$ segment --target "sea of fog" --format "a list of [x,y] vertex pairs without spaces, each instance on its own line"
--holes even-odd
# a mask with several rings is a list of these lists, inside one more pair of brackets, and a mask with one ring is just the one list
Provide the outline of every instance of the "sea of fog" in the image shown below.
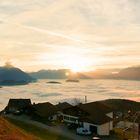
[[0,88],[0,110],[2,110],[7,104],[9,99],[12,98],[30,98],[33,104],[33,102],[37,103],[42,102],[50,102],[55,104],[59,102],[67,101],[71,103],[75,103],[75,98],[79,99],[82,101],[84,101],[86,95],[87,97],[88,102],[106,99],[122,98],[127,99],[131,99],[136,101],[140,101],[140,81],[136,81],[118,80],[81,80],[81,81],[77,83],[65,82],[65,80],[56,80],[62,83],[60,84],[50,84],[46,83],[50,80],[39,80],[38,82],[29,84],[30,85],[18,86],[3,86],[3,88]]

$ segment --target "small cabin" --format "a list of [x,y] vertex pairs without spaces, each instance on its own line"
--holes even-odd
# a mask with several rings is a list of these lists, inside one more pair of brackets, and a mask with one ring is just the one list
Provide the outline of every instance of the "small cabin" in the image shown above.
[[43,102],[45,103],[32,104],[34,105],[30,106],[30,114],[32,118],[33,119],[39,121],[44,121],[42,122],[46,121],[57,120],[57,111],[58,111],[56,106],[48,102]]
[[6,105],[5,111],[8,113],[14,113],[18,111],[25,111],[31,104],[31,100],[29,99],[10,99],[7,106]]

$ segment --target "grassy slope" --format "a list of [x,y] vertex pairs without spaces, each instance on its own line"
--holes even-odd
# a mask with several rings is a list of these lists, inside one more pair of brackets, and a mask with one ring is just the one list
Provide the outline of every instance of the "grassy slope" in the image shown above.
[[11,119],[8,119],[8,121],[9,121],[15,125],[21,128],[25,131],[34,135],[38,137],[42,140],[70,140],[70,139],[62,137],[62,136],[49,132],[47,130],[39,128],[33,125],[29,124],[19,121]]
[[0,117],[0,140],[39,140],[39,139],[32,135],[27,133],[24,131],[15,126],[6,120],[4,118]]

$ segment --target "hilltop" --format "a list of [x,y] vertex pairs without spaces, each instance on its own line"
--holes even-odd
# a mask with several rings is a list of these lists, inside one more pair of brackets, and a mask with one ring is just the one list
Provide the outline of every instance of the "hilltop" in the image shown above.
[[31,135],[20,129],[6,120],[4,118],[0,117],[0,140],[26,140],[24,139],[31,140],[39,140],[39,139],[32,135]]
[[140,67],[131,67],[124,69],[119,72],[118,75],[119,78],[131,80],[140,80]]
[[3,67],[0,67],[0,84],[3,85],[8,85],[25,84],[33,81],[35,79],[33,78],[29,75],[20,69],[13,66],[9,64],[7,64]]
[[108,100],[98,101],[108,106],[114,110],[114,111],[121,112],[126,112],[130,111],[134,112],[139,111],[140,107],[140,102],[132,101],[133,100],[119,99],[106,99]]

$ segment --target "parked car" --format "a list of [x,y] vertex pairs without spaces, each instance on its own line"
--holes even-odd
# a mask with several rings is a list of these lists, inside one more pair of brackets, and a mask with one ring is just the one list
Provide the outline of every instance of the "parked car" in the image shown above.
[[22,115],[23,111],[21,110],[16,110],[16,111],[12,113],[15,115]]
[[91,132],[88,130],[84,128],[80,127],[81,128],[77,128],[76,132],[77,130],[77,134],[84,135],[91,135]]
[[92,140],[102,140],[98,137],[93,137]]

